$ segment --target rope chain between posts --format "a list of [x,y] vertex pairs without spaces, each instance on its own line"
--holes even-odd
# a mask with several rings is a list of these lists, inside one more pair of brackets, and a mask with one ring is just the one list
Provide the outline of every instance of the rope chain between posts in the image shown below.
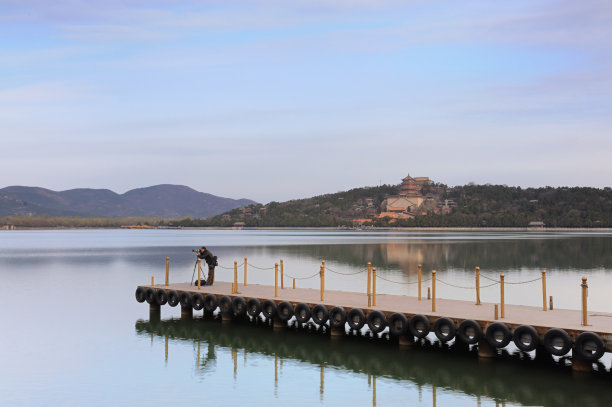
[[[376,278],[379,279],[379,278],[385,281],[397,284],[409,285],[414,284],[418,284],[418,281],[406,282],[401,282],[390,280],[381,276],[382,275],[377,275]],[[422,284],[424,282],[427,282],[431,280],[431,278],[428,279],[422,280],[421,279]]]
[[[525,281],[513,282],[504,280],[504,283],[507,284],[519,285],[520,284],[525,284],[537,281],[542,279],[541,275],[540,277],[539,277],[535,279]],[[501,283],[501,280],[497,280],[487,276],[481,273],[480,276],[480,277],[484,277],[486,279],[497,283]]]
[[[476,289],[476,286],[469,286],[471,287],[457,285],[446,282],[438,278],[436,278],[436,282],[439,282],[446,285],[457,288],[464,289]],[[501,283],[499,282],[495,282],[488,285],[480,286],[480,288],[487,288]]]
[[318,275],[320,275],[320,272],[317,272],[312,275],[308,277],[295,277],[286,273],[285,272],[285,276],[286,276],[293,279],[298,280],[304,280],[312,278]]
[[258,267],[254,265],[250,264],[252,263],[247,263],[247,265],[256,269],[263,270],[273,270],[275,267],[274,266],[266,268]]
[[336,271],[332,269],[327,266],[325,266],[325,270],[336,274],[345,275],[356,275],[367,271],[367,269],[363,269],[356,272],[345,273]]

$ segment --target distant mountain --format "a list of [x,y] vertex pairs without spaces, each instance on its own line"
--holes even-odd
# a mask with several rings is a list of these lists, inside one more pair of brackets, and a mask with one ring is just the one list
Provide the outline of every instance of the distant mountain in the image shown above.
[[64,191],[54,191],[37,187],[12,186],[0,189],[0,216],[35,216],[46,215],[50,216],[115,217],[141,216],[146,217],[177,218],[187,217],[198,218],[204,218],[220,214],[233,209],[257,203],[248,199],[231,199],[197,191],[186,186],[165,184],[143,188],[133,189],[121,195],[107,189],[75,189]]

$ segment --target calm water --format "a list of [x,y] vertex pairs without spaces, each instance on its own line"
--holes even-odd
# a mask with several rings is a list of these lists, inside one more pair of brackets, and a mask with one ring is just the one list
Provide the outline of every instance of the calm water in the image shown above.
[[[233,260],[266,268],[283,258],[287,275],[305,277],[314,274],[323,258],[330,269],[342,273],[358,272],[370,260],[383,278],[397,282],[413,282],[419,263],[427,275],[434,268],[442,281],[461,286],[473,285],[474,266],[493,277],[505,272],[507,281],[521,281],[539,277],[541,268],[547,270],[548,290],[558,308],[580,308],[580,277],[588,276],[590,309],[611,311],[612,234],[544,233],[414,233],[275,231],[124,230],[120,231],[0,231],[0,313],[4,328],[0,340],[0,402],[4,405],[133,405],[249,402],[254,405],[370,405],[463,406],[528,405],[571,406],[576,405],[609,406],[612,394],[609,356],[587,377],[575,377],[562,360],[531,360],[530,355],[507,354],[494,362],[482,362],[466,349],[440,348],[436,342],[402,351],[388,341],[353,337],[334,342],[327,336],[291,331],[277,333],[263,324],[249,326],[206,320],[180,321],[180,308],[162,307],[161,320],[149,319],[148,305],[135,302],[134,291],[137,284],[163,280],[165,257],[171,258],[171,281],[190,281],[194,267],[192,249],[206,244],[219,258],[218,280],[231,280]],[[507,303],[541,305],[540,286],[539,282],[506,288]],[[364,291],[365,273],[347,276],[326,272],[326,288]],[[474,291],[439,284],[439,297],[474,300]],[[416,294],[416,286],[379,280],[378,292]],[[249,282],[273,283],[271,271],[249,268]],[[498,301],[498,288],[483,289],[483,301]],[[318,279],[298,280],[298,286],[318,287]]]

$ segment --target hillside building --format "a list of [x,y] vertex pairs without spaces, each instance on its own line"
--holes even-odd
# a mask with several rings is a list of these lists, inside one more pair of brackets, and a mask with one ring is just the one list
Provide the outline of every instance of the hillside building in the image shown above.
[[418,210],[422,205],[426,199],[422,192],[423,186],[431,184],[428,177],[418,177],[414,178],[409,175],[407,175],[402,181],[399,195],[388,196],[382,203],[382,212],[391,217],[396,218],[411,218],[416,216]]

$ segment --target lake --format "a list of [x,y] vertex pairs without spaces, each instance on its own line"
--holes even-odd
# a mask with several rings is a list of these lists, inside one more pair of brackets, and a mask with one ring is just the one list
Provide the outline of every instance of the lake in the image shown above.
[[[134,406],[157,404],[238,404],[284,406],[336,405],[495,406],[499,405],[608,406],[612,396],[610,358],[607,354],[591,375],[573,375],[565,359],[533,360],[529,355],[507,352],[494,361],[479,360],[472,351],[442,345],[433,340],[405,350],[385,340],[353,336],[333,341],[328,336],[292,330],[278,332],[265,325],[223,324],[216,320],[202,320],[198,311],[194,320],[180,320],[180,308],[162,307],[161,319],[150,319],[148,305],[135,302],[134,291],[138,284],[163,281],[166,256],[170,257],[170,279],[173,283],[192,280],[195,255],[190,251],[205,244],[219,259],[216,281],[231,281],[234,263],[248,258],[250,283],[274,284],[273,265],[283,259],[287,286],[295,276],[298,287],[318,288],[318,278],[302,279],[317,272],[322,259],[331,272],[326,274],[326,289],[365,291],[365,273],[357,273],[369,262],[378,269],[377,292],[416,295],[417,266],[422,263],[424,277],[436,269],[438,279],[448,284],[437,285],[438,298],[475,300],[474,290],[465,288],[474,284],[474,267],[492,279],[504,273],[508,282],[526,281],[539,277],[542,269],[547,270],[547,294],[553,296],[555,308],[580,309],[580,277],[588,277],[590,310],[611,311],[612,233],[532,232],[421,232],[284,230],[45,230],[41,231],[0,231],[0,271],[1,315],[4,328],[0,340],[0,399],[3,405]],[[541,306],[541,282],[506,286],[506,303]],[[499,302],[499,286],[481,290],[482,301]]]

